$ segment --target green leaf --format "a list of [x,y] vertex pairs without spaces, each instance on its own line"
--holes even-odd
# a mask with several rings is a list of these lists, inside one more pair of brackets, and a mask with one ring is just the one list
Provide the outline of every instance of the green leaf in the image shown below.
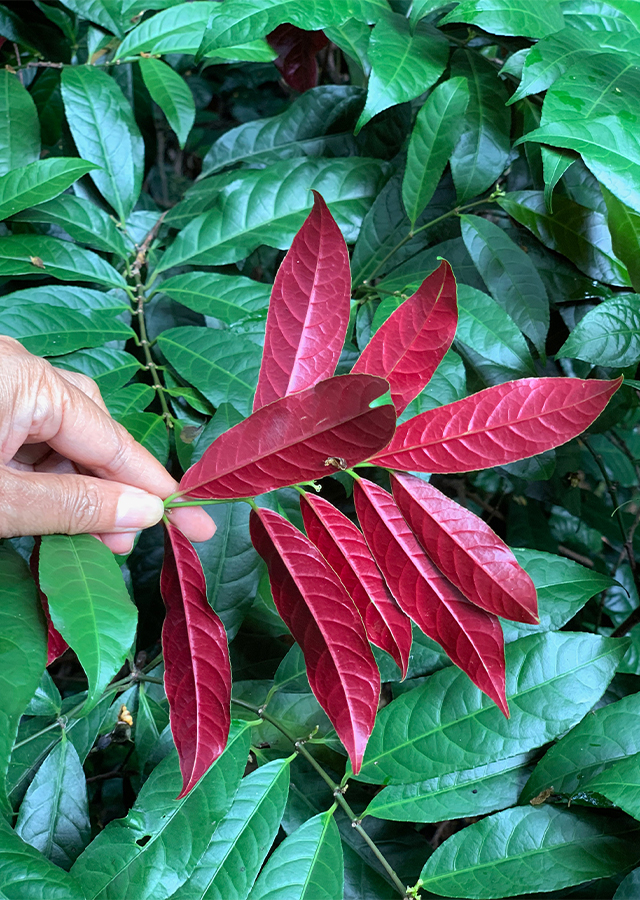
[[128,340],[134,337],[134,332],[129,326],[118,320],[117,313],[109,311],[93,311],[86,314],[75,310],[45,305],[24,304],[8,309],[0,309],[0,333],[10,336],[20,341],[26,349],[37,355],[50,356],[62,355],[82,348],[95,347],[112,340]]
[[41,900],[45,897],[49,900],[85,900],[84,892],[76,880],[66,872],[47,860],[42,854],[23,841],[0,816],[0,893],[9,900]]
[[141,59],[139,63],[145,84],[152,98],[163,111],[171,128],[176,134],[180,148],[184,148],[187,138],[195,120],[195,107],[192,92],[182,77],[175,72],[168,64],[156,59]]
[[199,49],[207,23],[214,7],[214,2],[201,1],[196,4],[185,2],[150,17],[139,24],[129,33],[116,52],[120,58],[138,54],[142,51],[148,51],[157,54],[180,53],[195,54]]
[[612,240],[612,247],[615,254],[626,266],[632,285],[636,291],[640,291],[640,215],[632,210],[620,201],[607,188],[602,187],[602,193],[607,207],[607,221]]
[[571,796],[582,790],[583,785],[601,772],[614,761],[640,753],[640,694],[632,694],[594,711],[547,751],[534,770],[522,793],[521,803],[529,802],[544,790],[551,786],[556,794]]
[[402,190],[404,206],[413,226],[433,195],[462,129],[469,98],[468,84],[463,76],[445,82],[436,87],[418,113],[410,140]]
[[535,367],[525,340],[511,317],[488,295],[467,285],[458,284],[458,302],[459,316],[456,334],[456,340],[461,342],[494,364],[509,370],[518,377],[535,375]]
[[554,213],[548,212],[542,191],[519,191],[508,193],[498,201],[504,210],[518,222],[526,227],[548,248],[564,255],[589,277],[610,284],[626,286],[630,284],[626,268],[614,255],[605,217],[576,203],[566,196],[554,195]]
[[601,794],[625,812],[637,819],[640,817],[640,781],[638,777],[640,758],[640,753],[627,757],[615,763],[581,785],[581,792]]
[[86,712],[96,705],[104,689],[121,667],[135,637],[137,611],[130,599],[118,565],[111,551],[100,541],[88,534],[43,536],[40,555],[40,586],[48,598],[51,617],[55,626],[76,653],[89,681],[89,693],[86,703]]
[[161,283],[160,291],[188,308],[200,313],[217,318],[229,325],[240,321],[255,312],[267,309],[272,286],[241,276],[226,275],[212,272],[190,272],[185,274],[174,276]]
[[[121,19],[122,17],[119,5],[115,0],[64,0],[64,5],[78,15],[80,19],[88,20],[97,24],[103,28],[119,37],[122,37]],[[155,2],[150,8],[155,8]]]
[[490,33],[501,35],[523,36],[536,39],[543,38],[562,29],[565,25],[560,3],[555,0],[541,0],[532,6],[530,0],[463,0],[450,13],[441,20],[440,24],[446,24],[450,22],[463,22],[473,24]]
[[2,238],[0,245],[0,276],[27,275],[48,275],[66,281],[81,281],[97,283],[112,287],[125,287],[126,283],[122,275],[103,259],[93,252],[53,237],[34,235],[14,235]]
[[439,822],[445,820],[482,815],[503,808],[515,805],[527,778],[529,754],[522,754],[513,758],[491,762],[473,769],[459,771],[413,784],[390,786],[380,791],[367,807],[364,814],[383,819],[413,822]]
[[558,121],[566,122],[574,119],[586,121],[594,117],[612,115],[637,119],[639,108],[632,98],[636,98],[640,89],[640,73],[637,66],[638,58],[627,54],[609,52],[581,59],[569,68],[547,91],[543,106],[541,122],[542,126]]
[[107,348],[97,348],[91,351],[81,351],[62,357],[56,358],[55,367],[83,373],[95,380],[104,396],[126,384],[140,369],[141,365],[137,359],[124,351]]
[[119,421],[139,443],[160,461],[164,466],[167,462],[169,453],[169,439],[166,424],[163,417],[151,412],[132,412],[121,416]]
[[[371,30],[366,24],[355,19],[348,19],[339,25],[330,26],[323,29],[328,39],[338,47],[348,57],[357,63],[367,76],[370,72],[370,66],[367,55],[370,38]],[[355,80],[353,73],[351,78]]]
[[[299,97],[280,115],[248,122],[227,131],[215,141],[203,160],[201,178],[241,162],[254,164],[278,162],[287,158],[324,156],[347,156],[355,152],[355,142],[347,127],[360,109],[364,98],[363,89],[349,85],[323,85],[308,90]],[[334,126],[339,122],[344,124],[337,132]]]
[[447,840],[430,857],[421,873],[421,882],[425,890],[449,897],[498,898],[531,891],[550,891],[614,874],[637,863],[640,858],[638,843],[640,828],[625,818],[606,818],[583,812],[556,809],[548,806],[535,808],[514,808],[495,814],[469,826]]
[[198,327],[182,327],[165,331],[158,337],[158,345],[164,355],[180,376],[190,384],[196,385],[201,393],[216,407],[225,402],[231,403],[244,416],[250,415],[261,361],[261,349],[252,341],[230,332]]
[[556,186],[564,174],[568,169],[574,163],[576,158],[572,151],[566,151],[544,146],[540,147],[543,167],[543,176],[545,184],[544,194],[545,204],[551,213],[553,204],[553,192]]
[[59,691],[46,669],[44,670],[41,680],[24,713],[25,716],[51,716],[56,717],[60,715],[61,709],[62,699]]
[[442,0],[414,0],[411,6],[410,17],[410,23],[413,26],[423,18],[432,12],[445,6],[448,4]]
[[134,250],[130,242],[128,247],[122,232],[117,228],[112,217],[89,201],[69,194],[64,195],[19,213],[16,217],[18,221],[45,223],[51,223],[61,226],[75,241],[108,253],[114,252],[124,259],[130,256]]
[[263,169],[240,170],[228,187],[222,189],[216,199],[216,207],[194,219],[180,233],[164,255],[156,271],[162,271],[177,265],[190,264],[221,265],[242,259],[262,244],[286,250],[312,207],[312,189],[322,194],[347,241],[355,241],[363,218],[378,192],[385,165],[378,160],[358,158],[353,159],[319,159],[285,160]]
[[77,159],[54,158],[43,160],[38,160],[20,168],[14,169],[6,174],[0,176],[0,219],[4,219],[26,208],[51,199],[65,191],[69,186],[97,166]]
[[191,792],[179,801],[174,799],[180,792],[183,783],[175,751],[156,767],[142,788],[133,807],[125,818],[112,821],[93,841],[75,863],[72,872],[84,888],[88,900],[129,900],[134,891],[137,900],[162,900],[171,896],[190,875],[209,844],[213,831],[230,808],[245,767],[249,752],[250,724],[237,722],[232,725],[226,749]]
[[623,0],[591,0],[586,4],[580,0],[562,0],[562,6],[566,24],[580,30],[588,31],[603,30],[613,32],[624,32],[633,28],[632,18],[627,15],[622,11],[623,5],[627,8],[633,8]]
[[454,350],[448,350],[425,388],[407,407],[399,418],[399,422],[405,421],[413,416],[425,411],[436,408],[467,396],[466,372],[464,364],[459,355]]
[[141,413],[153,400],[156,395],[154,388],[150,385],[135,383],[118,389],[112,393],[107,394],[105,401],[111,415],[119,421],[124,417],[132,412]]
[[78,150],[83,158],[98,165],[101,170],[92,172],[91,177],[99,191],[115,210],[123,223],[137,201],[141,189],[144,164],[144,144],[132,110],[117,84],[103,69],[93,66],[74,66],[63,69],[61,83],[62,95],[68,122]]
[[40,128],[36,107],[33,100],[16,75],[3,68],[0,72],[0,176],[38,160],[40,155]]
[[508,95],[505,87],[491,63],[475,52],[459,50],[453,54],[451,66],[451,77],[465,77],[468,83],[469,101],[463,121],[463,129],[451,155],[450,164],[459,202],[463,203],[492,186],[508,165],[511,148],[510,132],[511,120],[510,112],[506,105]]
[[138,704],[135,719],[135,741],[136,753],[140,771],[144,771],[147,762],[157,746],[162,732],[169,723],[169,714],[164,708],[147,696],[143,683],[139,685]]
[[394,105],[416,98],[436,82],[446,67],[449,54],[448,43],[438,31],[420,23],[412,30],[406,18],[397,13],[381,19],[372,31],[367,54],[371,65],[366,104],[356,125],[356,133],[377,114]]
[[462,236],[468,251],[494,298],[526,336],[530,338],[543,357],[549,321],[549,304],[545,288],[533,264],[526,253],[511,240],[504,230],[486,219],[476,216],[461,216]]
[[242,780],[231,808],[214,832],[210,843],[189,879],[173,896],[177,900],[245,900],[278,832],[288,793],[290,759],[271,761],[250,774]]
[[640,869],[635,869],[621,882],[614,896],[614,900],[636,900],[640,889]]
[[81,762],[73,744],[64,737],[40,767],[21,804],[15,830],[20,837],[61,868],[68,870],[89,842],[91,834],[86,784]]
[[[507,696],[512,717],[506,720],[497,707],[474,686],[463,672],[451,666],[434,673],[419,687],[401,696],[379,712],[358,779],[371,783],[399,784],[423,780],[515,756],[541,745],[565,731],[582,718],[604,691],[626,649],[626,643],[589,634],[550,633],[530,635],[506,646]],[[445,698],[456,695],[456,704],[452,706]]]
[[31,307],[35,310],[41,306],[77,311],[89,315],[93,312],[121,312],[130,308],[130,304],[125,295],[121,291],[104,292],[84,287],[63,285],[44,285],[40,287],[30,288],[4,295],[0,297],[0,310],[7,310],[14,309],[19,306]]
[[290,835],[277,847],[260,874],[248,900],[275,900],[286,895],[287,900],[343,900],[344,866],[340,836],[331,811],[314,816]]
[[613,299],[605,301],[587,313],[574,328],[569,337],[557,353],[558,358],[570,357],[576,359],[581,359],[598,365],[611,366],[617,368],[636,364],[640,358],[640,294],[619,294]]
[[42,618],[35,584],[23,559],[10,546],[1,546],[0,551],[0,563],[3,575],[0,591],[0,690],[2,690],[3,702],[0,710],[0,810],[6,814],[8,807],[5,791],[5,781],[12,749],[20,718],[37,688],[46,664],[46,629]]

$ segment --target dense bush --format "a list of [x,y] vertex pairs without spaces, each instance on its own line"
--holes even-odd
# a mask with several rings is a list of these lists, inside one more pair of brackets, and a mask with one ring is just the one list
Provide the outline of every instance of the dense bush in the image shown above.
[[[88,534],[0,541],[0,676],[2,684],[0,894],[14,898],[368,900],[399,896],[635,898],[640,888],[640,619],[638,591],[640,320],[640,10],[635,0],[221,0],[90,0],[38,0],[0,5],[0,330],[56,366],[94,377],[110,412],[180,480],[181,492],[168,500],[165,523],[141,534],[131,555],[119,558]],[[194,549],[169,521],[171,507],[202,502],[218,526],[214,539]]]

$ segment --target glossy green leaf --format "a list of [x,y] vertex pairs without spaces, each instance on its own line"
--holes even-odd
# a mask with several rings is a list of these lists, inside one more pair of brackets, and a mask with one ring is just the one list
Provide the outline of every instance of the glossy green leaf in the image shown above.
[[286,894],[287,900],[343,900],[344,867],[340,837],[332,811],[312,817],[284,840],[276,849],[260,874],[248,900],[278,900]]
[[118,565],[110,550],[101,542],[90,535],[83,534],[72,536],[43,536],[40,555],[40,586],[48,599],[50,613],[54,625],[76,653],[89,681],[89,695],[87,699],[86,710],[96,705],[105,687],[121,667],[135,637],[137,611],[130,599]]
[[82,176],[97,166],[77,159],[53,158],[54,159],[38,160],[0,176],[0,219],[5,219],[25,209],[56,197]]
[[640,752],[615,762],[599,774],[582,783],[581,792],[600,794],[624,811],[636,819],[640,818]]
[[548,211],[542,191],[520,191],[507,194],[498,201],[503,209],[518,222],[526,227],[548,248],[564,255],[589,277],[611,284],[626,286],[630,284],[627,270],[614,255],[605,217],[576,203],[566,196],[554,195],[553,214]]
[[572,151],[561,150],[543,145],[540,147],[543,167],[543,176],[545,184],[544,194],[545,202],[549,211],[553,211],[553,192],[556,186],[564,174],[575,161],[575,156]]
[[174,895],[175,900],[245,900],[278,832],[288,793],[290,759],[269,762],[242,780],[230,810],[216,829],[209,845],[189,879]]
[[40,682],[36,690],[24,712],[25,716],[60,716],[62,700],[60,693],[53,680],[45,668]]
[[635,900],[640,892],[640,867],[632,871],[620,884],[614,895],[614,900]]
[[[119,37],[122,37],[121,22],[121,12],[117,3],[112,0],[65,0],[64,5],[77,14],[81,19],[86,19],[99,25],[103,28]],[[154,3],[152,9],[156,4]]]
[[323,30],[328,39],[343,51],[345,55],[357,63],[367,76],[370,72],[370,66],[367,55],[370,38],[371,30],[365,23],[355,19],[348,19],[341,24],[327,27]]
[[[355,152],[355,144],[346,124],[355,118],[364,100],[363,89],[349,85],[321,85],[305,92],[278,116],[248,122],[227,131],[215,141],[203,160],[202,177],[241,162],[253,164],[277,162],[287,158],[314,156],[345,156]],[[346,122],[336,133],[336,122]]]
[[466,373],[464,363],[458,354],[452,350],[448,350],[429,382],[429,383],[417,397],[408,404],[398,421],[403,422],[415,415],[455,401],[467,396]]
[[124,310],[130,309],[130,304],[123,291],[115,291],[105,292],[85,287],[53,284],[29,288],[0,296],[0,310],[8,310],[20,307],[30,307],[35,310],[42,306],[76,311],[88,316],[94,313],[120,313]]
[[458,304],[459,316],[456,334],[456,340],[461,342],[491,362],[513,372],[515,376],[523,377],[535,374],[534,364],[525,340],[511,317],[489,295],[461,283],[458,287]]
[[499,227],[486,219],[476,216],[461,216],[462,236],[468,251],[494,298],[526,336],[534,343],[540,354],[544,356],[544,349],[549,322],[549,304],[544,285],[528,255]]
[[183,785],[176,753],[172,754],[156,767],[145,783],[127,817],[112,821],[93,841],[75,863],[72,872],[81,883],[89,900],[129,900],[134,891],[137,900],[162,900],[171,896],[190,875],[209,844],[212,834],[231,806],[246,764],[249,752],[250,724],[238,722],[232,725],[226,749],[191,792],[180,800],[175,800]]
[[440,23],[463,22],[472,24],[492,34],[521,36],[538,39],[558,31],[565,27],[560,3],[556,0],[544,0],[532,5],[530,0],[463,0]]
[[591,713],[565,736],[547,751],[534,770],[522,793],[521,802],[526,803],[551,786],[556,794],[572,796],[582,788],[583,784],[600,773],[614,761],[640,753],[640,694],[632,694]]
[[126,283],[122,275],[103,259],[91,251],[53,237],[34,235],[13,235],[8,237],[3,237],[0,243],[0,276],[27,275],[49,275],[64,281],[76,281],[91,282],[112,287],[124,287]]
[[132,329],[119,320],[116,313],[108,311],[93,311],[86,314],[75,310],[45,305],[38,306],[25,304],[8,309],[0,309],[0,333],[13,337],[18,340],[31,352],[37,355],[55,356],[72,352],[83,348],[94,347],[113,340],[127,340],[135,337]]
[[636,291],[640,290],[640,214],[629,208],[603,186],[602,193],[607,207],[607,223],[611,235],[613,252],[626,266],[632,285]]
[[563,810],[541,805],[537,808],[516,808],[503,811],[471,825],[447,840],[435,851],[422,870],[421,879],[424,889],[442,896],[476,898],[499,898],[531,891],[550,891],[613,874],[637,863],[640,858],[638,843],[640,827],[626,818],[607,818],[576,810]]
[[436,30],[420,23],[412,30],[407,19],[399,14],[388,15],[375,26],[372,32],[367,53],[371,68],[365,107],[356,125],[356,133],[374,116],[392,105],[413,100],[434,84],[443,72],[448,60],[449,52],[448,44]]
[[55,747],[40,767],[21,804],[15,828],[20,837],[61,868],[68,870],[89,842],[91,834],[86,784],[81,762],[73,744],[63,736],[62,741]]
[[179,146],[183,148],[193,125],[196,111],[192,93],[185,80],[168,65],[160,60],[149,58],[139,62],[144,82],[153,100],[162,110],[166,117],[169,124],[178,138]]
[[40,153],[40,128],[36,106],[28,91],[24,88],[16,74],[11,73],[3,68],[0,72],[0,175],[25,166],[39,159]]
[[167,711],[147,696],[144,684],[140,684],[139,688],[137,713],[135,717],[135,741],[136,753],[140,770],[144,771],[147,761],[157,745],[162,731],[169,723],[169,716]]
[[320,191],[348,242],[355,240],[363,218],[379,189],[384,166],[379,160],[357,159],[306,159],[280,162],[263,169],[244,170],[218,195],[216,208],[197,217],[184,228],[164,255],[156,271],[162,271],[177,265],[190,264],[220,265],[240,260],[262,244],[286,250],[311,209],[313,201],[312,190]]
[[540,125],[544,126],[557,121],[567,122],[573,119],[585,121],[598,116],[614,115],[622,117],[631,125],[640,118],[640,107],[635,99],[640,89],[640,72],[637,67],[638,59],[628,54],[610,52],[581,58],[556,80],[546,93]]
[[640,294],[618,294],[614,299],[605,301],[587,313],[575,327],[556,355],[560,358],[567,357],[586,360],[598,365],[611,366],[616,368],[636,364],[640,358]]
[[80,885],[74,878],[44,857],[41,853],[23,841],[1,816],[0,818],[0,893],[8,900],[41,900],[45,897],[49,900],[85,900],[85,895]]
[[436,87],[418,113],[409,144],[407,162],[402,189],[404,206],[413,225],[433,195],[462,129],[469,98],[469,90],[465,77],[458,77],[445,82]]
[[161,290],[173,299],[199,313],[217,318],[228,324],[232,324],[248,317],[253,313],[267,309],[272,286],[241,276],[226,275],[210,272],[190,272],[185,274],[174,276],[161,283]]
[[125,351],[108,348],[97,348],[91,351],[80,351],[56,359],[55,366],[61,368],[83,373],[96,381],[104,396],[122,386],[140,370],[141,365],[135,357]]
[[132,436],[164,465],[167,463],[169,452],[169,439],[165,421],[162,416],[149,412],[133,412],[121,416],[119,420]]
[[[550,633],[531,635],[506,646],[507,697],[512,717],[506,719],[493,702],[489,700],[456,667],[448,667],[430,676],[423,685],[401,696],[379,712],[358,779],[372,783],[403,784],[447,774],[515,756],[541,745],[566,730],[582,718],[604,691],[626,649],[626,643],[587,634]],[[456,703],[452,705],[445,698],[456,696]]]
[[154,388],[150,385],[135,383],[118,389],[106,396],[105,401],[111,415],[119,421],[125,416],[133,412],[139,413],[145,410],[151,403],[156,395]]
[[462,132],[451,154],[450,164],[459,202],[462,203],[490,188],[504,171],[508,163],[511,148],[510,133],[510,112],[506,105],[508,94],[494,67],[479,54],[461,50],[454,53],[451,65],[451,77],[465,77],[468,83],[469,101],[464,118]]
[[412,784],[389,786],[380,791],[365,810],[365,814],[383,819],[413,822],[439,822],[445,820],[481,815],[516,804],[520,793],[527,779],[529,754],[522,754],[517,757],[491,762],[473,769],[460,771]]
[[132,109],[116,83],[105,70],[94,66],[65,67],[62,74],[61,87],[68,123],[78,150],[83,158],[98,165],[100,169],[91,173],[91,177],[99,191],[114,209],[122,222],[127,218],[138,198],[142,183],[144,160],[144,145]]
[[230,332],[198,327],[184,327],[164,331],[158,339],[158,345],[164,355],[181,377],[191,384],[197,385],[199,390],[216,407],[225,402],[230,403],[244,415],[250,415],[261,361],[261,349],[252,341]]
[[184,2],[148,18],[137,25],[127,36],[118,49],[118,56],[123,57],[138,54],[143,50],[158,54],[175,53],[184,53],[195,54],[200,46],[207,23],[215,5],[211,0],[203,0],[195,4]]
[[412,25],[416,24],[420,19],[428,15],[432,12],[441,8],[448,4],[442,0],[414,0],[411,6],[410,17],[410,21]]
[[0,593],[0,687],[4,699],[0,711],[0,807],[6,815],[7,805],[4,783],[8,768],[11,751],[21,716],[39,684],[46,662],[46,628],[40,613],[40,606],[35,585],[25,562],[10,546],[1,546],[0,559],[3,575]]
[[18,221],[55,224],[60,226],[77,242],[108,253],[115,253],[124,258],[132,254],[133,246],[129,241],[125,242],[124,234],[117,228],[113,218],[89,201],[69,194],[65,194],[31,209],[26,209],[16,217]]

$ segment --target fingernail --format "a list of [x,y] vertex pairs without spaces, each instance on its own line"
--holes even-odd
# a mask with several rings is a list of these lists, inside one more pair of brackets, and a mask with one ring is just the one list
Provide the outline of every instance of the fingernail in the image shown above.
[[163,501],[158,497],[130,486],[121,494],[117,505],[115,527],[119,529],[138,530],[149,527],[157,523],[162,517],[164,510]]

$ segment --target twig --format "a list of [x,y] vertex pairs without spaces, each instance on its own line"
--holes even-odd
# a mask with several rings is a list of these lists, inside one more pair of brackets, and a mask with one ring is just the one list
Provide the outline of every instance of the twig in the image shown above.
[[21,66],[21,58],[18,45],[17,43],[13,42],[13,46],[16,58],[17,66],[17,72],[20,82],[24,87],[24,80],[23,75],[21,70],[20,72]]
[[131,268],[131,276],[135,279],[139,276],[142,266],[145,264],[148,251],[153,240],[157,234],[168,211],[162,213],[149,231],[140,245],[136,245],[137,252],[135,260]]

